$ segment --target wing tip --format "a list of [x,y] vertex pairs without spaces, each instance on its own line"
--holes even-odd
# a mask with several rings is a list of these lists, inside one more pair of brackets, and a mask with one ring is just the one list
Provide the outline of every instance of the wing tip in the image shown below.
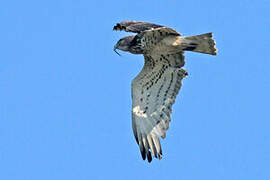
[[124,22],[117,23],[113,28],[113,30],[118,31],[122,31],[122,30],[126,31],[126,26],[136,23],[138,22],[136,21],[122,21]]
[[147,156],[148,163],[151,163],[152,159],[152,156],[150,151],[148,151]]
[[118,31],[119,29],[119,31],[123,30],[123,25],[122,27],[120,23],[117,23],[113,28],[113,30]]
[[[149,146],[145,146],[142,140],[139,140],[139,144],[141,155],[143,160],[147,160],[145,159],[147,158],[148,163],[151,163],[153,158],[152,157],[152,156],[160,160],[162,159],[162,151],[160,143],[158,137],[151,137],[151,139],[148,138],[150,137],[149,135],[147,139]],[[151,140],[151,142],[148,141]]]

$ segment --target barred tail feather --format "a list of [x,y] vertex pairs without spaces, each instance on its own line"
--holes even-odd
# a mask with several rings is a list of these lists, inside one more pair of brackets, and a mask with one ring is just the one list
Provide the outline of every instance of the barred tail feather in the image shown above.
[[184,50],[198,52],[207,54],[216,55],[217,55],[217,50],[215,46],[216,44],[214,40],[212,39],[213,35],[212,33],[205,33],[207,34],[195,35],[197,36],[184,37],[184,39],[182,43],[182,47],[183,45],[184,47],[183,51]]

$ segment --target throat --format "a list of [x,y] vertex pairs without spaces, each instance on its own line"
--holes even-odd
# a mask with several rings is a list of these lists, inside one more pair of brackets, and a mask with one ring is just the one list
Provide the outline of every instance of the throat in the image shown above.
[[130,47],[129,52],[133,54],[144,54],[144,49],[143,51],[142,47],[137,44],[138,45],[132,46]]

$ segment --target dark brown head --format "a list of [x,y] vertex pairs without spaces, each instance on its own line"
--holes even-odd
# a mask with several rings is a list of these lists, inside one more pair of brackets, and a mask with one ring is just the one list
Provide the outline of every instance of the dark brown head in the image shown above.
[[130,51],[130,49],[131,43],[135,36],[129,36],[125,37],[119,40],[115,46],[114,47],[114,51],[118,54],[116,50],[117,49],[124,51]]

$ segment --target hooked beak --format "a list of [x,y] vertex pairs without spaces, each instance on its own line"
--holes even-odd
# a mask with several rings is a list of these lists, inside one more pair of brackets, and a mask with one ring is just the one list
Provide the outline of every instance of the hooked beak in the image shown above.
[[116,44],[114,47],[114,52],[120,56],[122,55],[115,50],[119,47],[117,45]]

